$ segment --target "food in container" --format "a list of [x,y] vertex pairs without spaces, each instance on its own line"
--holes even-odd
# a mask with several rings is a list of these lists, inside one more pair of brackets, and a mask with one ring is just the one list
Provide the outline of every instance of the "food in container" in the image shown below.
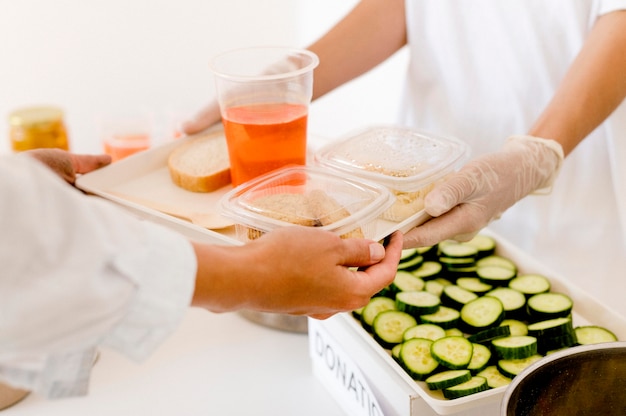
[[317,164],[345,173],[353,174],[364,179],[383,184],[395,194],[395,203],[384,213],[383,218],[395,222],[402,221],[423,209],[425,196],[451,173],[459,169],[468,158],[469,148],[466,144],[453,138],[440,136],[400,126],[373,126],[352,133],[323,147],[316,153],[315,158]]
[[224,215],[232,218],[236,222],[237,238],[242,241],[250,241],[278,227],[296,225],[317,227],[337,233],[343,238],[355,237],[372,238],[376,230],[375,221],[393,203],[394,199],[390,191],[382,185],[317,167],[305,166],[292,166],[276,170],[239,186],[228,193],[222,198],[220,204]]

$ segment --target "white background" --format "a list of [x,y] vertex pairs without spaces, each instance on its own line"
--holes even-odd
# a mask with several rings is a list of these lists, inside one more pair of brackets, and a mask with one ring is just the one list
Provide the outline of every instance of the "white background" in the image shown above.
[[[306,46],[320,36],[356,4],[354,0],[179,0],[0,0],[0,151],[9,151],[7,116],[12,109],[37,104],[54,104],[64,109],[72,150],[79,152],[97,152],[101,150],[96,125],[97,118],[111,112],[148,112],[152,114],[158,140],[166,140],[171,134],[173,123],[196,112],[213,95],[213,79],[208,69],[208,61],[215,54],[231,48],[260,45]],[[376,122],[394,122],[406,59],[404,50],[382,66],[315,102],[309,116],[310,133],[333,138],[352,129]]]

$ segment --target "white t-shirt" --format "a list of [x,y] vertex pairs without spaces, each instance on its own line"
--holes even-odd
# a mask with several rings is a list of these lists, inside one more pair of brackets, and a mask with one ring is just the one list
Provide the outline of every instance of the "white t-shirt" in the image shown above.
[[[560,81],[579,51],[599,15],[619,9],[626,9],[626,0],[472,0],[406,0],[406,9],[410,60],[400,122],[428,131],[454,136],[470,143],[473,156],[498,150],[509,135],[526,133],[552,97]],[[549,268],[626,316],[626,277],[626,119],[626,102],[568,156],[550,196],[529,196],[507,211],[501,219],[492,223],[490,228],[532,255]]]
[[50,397],[58,397],[86,394],[96,346],[107,345],[138,361],[148,356],[178,325],[190,303],[195,281],[196,263],[194,252],[189,242],[178,234],[145,221],[140,221],[118,207],[101,199],[84,195],[64,182],[40,163],[25,155],[0,156],[0,334],[0,378],[25,389],[37,391]]

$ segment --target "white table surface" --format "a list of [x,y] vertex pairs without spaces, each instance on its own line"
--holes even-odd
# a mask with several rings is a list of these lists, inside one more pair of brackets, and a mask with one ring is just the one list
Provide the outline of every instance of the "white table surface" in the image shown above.
[[93,370],[89,394],[85,397],[50,401],[32,393],[15,406],[0,412],[2,416],[33,416],[164,415],[188,416],[227,415],[268,415],[329,416],[346,414],[312,372],[308,349],[308,335],[275,330],[253,323],[235,313],[215,314],[196,308],[191,308],[176,332],[146,362],[136,363],[110,350],[101,350],[99,359]]

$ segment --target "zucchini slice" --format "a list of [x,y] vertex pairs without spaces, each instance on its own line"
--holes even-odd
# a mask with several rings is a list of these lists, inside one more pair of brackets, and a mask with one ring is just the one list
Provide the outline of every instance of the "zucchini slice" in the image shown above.
[[459,323],[460,319],[460,313],[458,310],[444,306],[440,306],[436,313],[421,315],[419,320],[423,323],[428,323],[437,325],[447,330],[457,327]]
[[526,298],[524,294],[514,289],[507,287],[498,287],[485,294],[488,296],[492,296],[498,298],[503,304],[505,314],[505,318],[512,319],[525,317],[526,309]]
[[512,379],[516,376],[523,370],[527,367],[543,357],[542,355],[536,354],[529,357],[524,358],[520,359],[503,359],[498,361],[497,366],[498,369],[503,375]]
[[435,261],[424,261],[419,268],[411,271],[416,276],[421,278],[426,281],[432,280],[439,276],[441,272],[443,267],[439,262]]
[[508,326],[510,330],[510,335],[516,336],[519,335],[527,335],[528,333],[527,324],[522,321],[514,319],[504,319],[500,324],[500,326]]
[[363,309],[360,316],[362,325],[366,331],[371,332],[373,322],[377,315],[381,312],[387,310],[397,310],[396,303],[393,299],[386,297],[373,297]]
[[461,277],[456,280],[456,284],[461,287],[465,289],[475,293],[480,296],[485,294],[493,288],[493,286],[485,283],[481,281],[478,277]]
[[510,326],[500,325],[498,326],[490,327],[474,334],[469,335],[467,339],[474,343],[488,343],[498,338],[507,337],[511,335]]
[[454,399],[466,396],[487,390],[488,388],[487,380],[483,377],[477,376],[473,376],[470,380],[460,384],[444,389],[443,390],[444,397],[450,399]]
[[446,336],[445,329],[438,325],[426,323],[416,325],[405,330],[403,334],[403,340],[405,341],[409,339],[416,338],[422,338],[429,339],[433,341]]
[[535,322],[562,317],[566,317],[570,315],[573,307],[573,302],[570,297],[564,294],[555,292],[551,292],[534,295],[528,299],[527,304],[528,314],[531,321]]
[[434,341],[431,347],[431,354],[434,359],[447,368],[455,370],[462,369],[466,369],[471,360],[473,352],[473,344],[463,336],[448,336]]
[[476,274],[484,283],[489,284],[493,286],[507,286],[512,279],[516,277],[517,271],[508,267],[505,267],[497,265],[489,265],[485,266],[478,266],[476,270]]
[[443,371],[439,373],[434,374],[426,378],[425,382],[427,386],[430,390],[438,390],[451,387],[468,381],[473,377],[470,371],[465,369],[460,370],[449,370]]
[[464,258],[468,259],[471,258],[473,263],[478,254],[478,249],[476,246],[468,244],[461,242],[451,241],[447,241],[439,246],[439,257],[456,258]]
[[470,240],[465,243],[466,244],[471,245],[477,248],[478,252],[477,257],[480,258],[486,257],[495,253],[496,243],[495,239],[493,237],[482,234],[478,234]]
[[497,355],[502,359],[524,359],[537,354],[538,349],[537,338],[527,335],[523,336],[510,336],[496,339],[491,342]]
[[585,326],[580,326],[575,328],[575,332],[578,344],[583,345],[587,345],[608,342],[613,342],[618,340],[617,336],[609,330],[603,327],[592,325]]
[[403,342],[403,333],[409,328],[417,325],[416,319],[408,313],[394,310],[388,310],[379,313],[374,320],[372,327],[374,337],[384,349],[391,349],[394,345]]
[[404,291],[420,291],[424,289],[425,283],[422,279],[407,271],[400,270],[396,272],[395,277],[390,286],[392,293],[398,293]]
[[461,309],[466,303],[475,299],[479,296],[475,293],[453,284],[444,287],[441,294],[440,298],[443,305],[456,309]]
[[523,274],[525,275],[520,275],[512,279],[509,283],[509,287],[525,294],[525,296],[529,297],[536,294],[549,292],[551,288],[551,284],[545,276],[538,274]]
[[424,259],[423,256],[418,255],[402,261],[397,265],[397,270],[401,270],[412,271],[417,269],[424,263]]
[[418,317],[423,314],[430,314],[436,312],[440,306],[440,298],[434,294],[424,291],[404,291],[406,292],[401,292],[396,295],[396,301],[397,309],[408,313],[416,317]]
[[558,318],[532,323],[527,326],[528,335],[539,337],[550,337],[571,334],[575,331],[574,330],[571,317],[561,317],[563,318]]
[[487,367],[491,360],[492,354],[491,350],[486,346],[482,344],[473,343],[473,350],[472,357],[468,365],[467,369],[470,370],[473,375],[475,375]]
[[483,296],[469,302],[461,309],[460,313],[462,328],[466,333],[472,334],[494,326],[498,326],[504,317],[504,308],[501,301],[495,297],[487,296]]
[[507,268],[514,270],[517,275],[517,267],[515,263],[511,260],[505,257],[497,255],[491,255],[480,259],[476,263],[477,267],[493,266],[497,266]]
[[416,338],[405,341],[402,345],[399,354],[401,365],[414,380],[423,381],[439,367],[439,363],[431,356],[431,348],[433,341],[419,338]]
[[512,378],[506,376],[501,373],[498,369],[496,365],[490,365],[478,373],[477,375],[486,378],[489,388],[496,388],[504,386],[511,384]]

